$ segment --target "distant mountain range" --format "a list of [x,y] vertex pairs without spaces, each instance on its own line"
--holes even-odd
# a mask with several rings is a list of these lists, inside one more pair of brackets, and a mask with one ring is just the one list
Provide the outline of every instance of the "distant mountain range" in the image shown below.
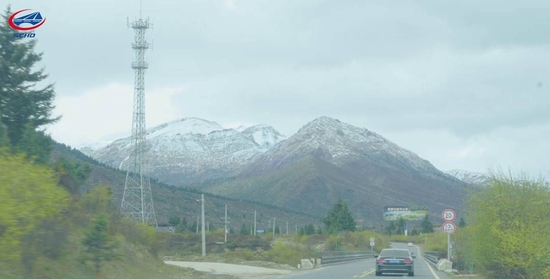
[[[438,170],[430,163],[410,151],[400,147],[378,134],[368,130],[350,125],[329,117],[320,117],[303,126],[297,133],[287,138],[268,125],[260,125],[242,129],[225,129],[217,123],[197,118],[187,118],[157,126],[148,130],[150,145],[148,156],[152,171],[151,176],[170,184],[190,187],[237,199],[250,200],[282,207],[320,217],[324,215],[337,198],[341,197],[348,202],[359,224],[374,225],[383,221],[383,207],[390,205],[419,205],[428,206],[430,212],[438,221],[442,209],[451,208],[461,212],[467,192],[473,186]],[[98,149],[86,148],[80,150],[108,165],[124,169],[130,146],[130,138],[124,138]]]
[[[228,205],[228,213],[229,227],[238,232],[243,224],[248,228],[253,227],[254,213],[257,212],[257,228],[264,229],[270,231],[272,219],[276,218],[278,225],[289,222],[291,234],[295,232],[295,226],[302,227],[307,224],[320,224],[319,218],[307,215],[287,209],[257,202],[233,199],[205,193],[205,217],[210,228],[222,228],[224,224],[225,206]],[[185,219],[191,225],[201,213],[201,207],[197,201],[202,193],[197,190],[171,186],[153,181],[151,182],[155,211],[159,224],[167,224],[169,217],[177,216]],[[111,186],[113,191],[113,206],[120,207],[125,181],[126,173],[101,164],[82,153],[63,144],[54,143],[51,155],[53,161],[63,158],[73,163],[90,165],[91,169],[90,175],[78,192],[83,193],[100,184],[107,184]]]
[[[157,178],[166,183],[180,185],[206,179],[222,177],[251,160],[286,138],[269,125],[258,125],[246,128],[236,129],[225,129],[218,123],[198,118],[191,117],[167,123],[148,129],[147,134],[149,146],[147,153],[152,176]],[[126,170],[126,162],[130,153],[130,136],[113,142],[107,145],[93,145],[81,148],[82,152],[103,163],[115,168]]]

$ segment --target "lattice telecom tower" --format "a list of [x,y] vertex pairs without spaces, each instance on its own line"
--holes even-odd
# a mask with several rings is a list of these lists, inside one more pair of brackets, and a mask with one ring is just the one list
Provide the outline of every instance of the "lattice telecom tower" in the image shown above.
[[[145,53],[149,46],[144,34],[149,27],[149,19],[143,20],[141,17],[141,7],[140,9],[140,18],[131,23],[131,28],[135,31],[134,42],[131,44],[135,55],[132,64],[135,74],[134,92],[133,115],[131,143],[131,152],[127,161],[130,165],[128,167],[121,207],[121,212],[126,215],[138,221],[152,225],[156,227],[157,223],[154,208],[150,180],[148,173],[148,165],[146,161],[146,148],[147,144],[146,135],[145,108],[144,76],[149,64],[145,60]],[[127,26],[130,27],[129,21]]]

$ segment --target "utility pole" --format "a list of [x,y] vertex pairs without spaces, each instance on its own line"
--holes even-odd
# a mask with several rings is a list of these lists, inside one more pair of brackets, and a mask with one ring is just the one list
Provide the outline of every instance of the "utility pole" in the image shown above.
[[296,223],[295,225],[295,235],[297,235],[298,234],[297,225]]
[[255,236],[257,231],[256,222],[256,209],[254,212],[254,230],[253,235]]
[[287,220],[286,225],[286,233],[288,236],[289,230],[289,225]]
[[228,242],[227,241],[227,203],[225,206],[225,227],[224,225],[225,234],[224,243]]
[[204,198],[204,194],[201,194],[201,210],[202,220],[201,224],[202,230],[202,257],[205,257],[206,255],[205,235],[205,215]]
[[273,219],[273,236],[275,236],[275,216]]
[[196,229],[196,234],[200,233],[199,232],[200,218],[201,217],[197,216]]

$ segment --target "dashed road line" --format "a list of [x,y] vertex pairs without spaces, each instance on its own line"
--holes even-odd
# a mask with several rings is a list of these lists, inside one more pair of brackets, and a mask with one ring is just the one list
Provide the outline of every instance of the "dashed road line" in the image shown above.
[[358,277],[362,278],[374,272],[375,271],[374,267],[373,269],[366,271],[361,275]]

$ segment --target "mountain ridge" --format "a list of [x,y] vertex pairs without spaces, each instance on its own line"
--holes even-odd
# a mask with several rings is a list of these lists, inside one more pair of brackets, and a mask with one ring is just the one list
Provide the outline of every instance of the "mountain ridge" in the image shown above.
[[[246,128],[240,132],[234,129],[220,129],[212,122],[202,122],[195,119],[193,123],[207,123],[210,127],[193,127],[198,133],[177,134],[173,131],[165,132],[172,125],[165,125],[159,128],[153,127],[155,135],[171,135],[171,136],[151,138],[153,154],[147,157],[165,159],[173,169],[162,169],[163,165],[152,166],[153,176],[162,181],[236,199],[244,199],[286,208],[321,218],[337,198],[344,198],[356,215],[358,224],[365,226],[380,224],[383,220],[383,207],[389,205],[418,205],[427,206],[431,215],[437,219],[443,209],[452,208],[460,212],[471,185],[439,170],[428,161],[372,131],[345,123],[331,117],[321,116],[307,123],[293,135],[287,138],[279,134],[272,126],[258,125]],[[184,151],[196,156],[175,152],[169,146],[178,143],[193,145]],[[200,153],[206,148],[216,152]],[[228,161],[228,154],[238,155]],[[167,145],[159,148],[159,142]],[[120,160],[122,155],[116,154]]]
[[[272,127],[264,124],[252,126],[240,131],[233,129],[227,129],[215,122],[193,117],[188,117],[161,124],[147,130],[148,146],[146,150],[146,156],[149,161],[151,176],[155,177],[166,183],[178,185],[203,179],[221,177],[258,155],[266,151],[271,147],[286,138]],[[102,148],[94,150],[90,148],[80,148],[84,153],[114,168],[126,170],[126,161],[130,154],[131,142],[130,136],[114,141]]]
[[[204,194],[206,202],[206,217],[213,226],[219,227],[224,223],[218,218],[224,214],[224,205],[228,205],[229,217],[232,221],[230,227],[237,231],[242,224],[250,225],[255,209],[257,212],[258,226],[267,226],[268,221],[275,217],[279,220],[287,220],[293,224],[300,226],[307,223],[320,224],[317,217],[294,211],[290,209],[248,200],[225,197],[188,188],[178,187],[160,182],[155,179],[151,179],[151,185],[158,224],[166,224],[170,216],[186,217],[191,224],[200,213],[200,207],[195,200],[200,198],[200,194]],[[65,144],[54,142],[50,159],[54,161],[62,158],[74,163],[91,165],[91,173],[80,190],[82,194],[99,184],[109,184],[113,191],[113,204],[119,206],[124,188],[125,172],[106,165]]]
[[[301,128],[293,135],[273,149],[259,156],[269,162],[275,160],[273,153],[284,152],[288,154],[275,164],[269,166],[276,168],[282,166],[285,161],[291,162],[292,158],[299,149],[302,152],[310,152],[313,150],[317,150],[318,155],[327,159],[334,160],[338,163],[344,163],[344,161],[354,157],[357,153],[369,148],[371,151],[384,149],[399,158],[405,163],[422,170],[432,171],[436,168],[430,163],[409,150],[400,147],[380,135],[365,128],[359,128],[332,118],[326,116],[322,116],[309,122]],[[327,146],[326,150],[320,150],[320,146]],[[370,145],[358,146],[358,144],[369,144]],[[329,142],[322,142],[321,137],[327,141]],[[333,132],[330,136],[327,131]]]
[[444,172],[466,183],[477,186],[487,186],[489,182],[490,178],[490,175],[484,174],[486,173],[467,171],[468,170],[454,169],[453,170],[449,170]]
[[460,212],[470,186],[456,178],[441,172],[428,161],[367,129],[359,128],[329,117],[321,117],[309,122],[296,133],[237,170],[231,179],[205,182],[194,187],[224,196],[245,198],[293,209],[320,217],[336,199],[343,198],[357,215],[358,223],[368,226],[383,222],[383,207],[389,205],[423,205],[431,208],[430,214],[437,218],[442,210],[450,207]]

